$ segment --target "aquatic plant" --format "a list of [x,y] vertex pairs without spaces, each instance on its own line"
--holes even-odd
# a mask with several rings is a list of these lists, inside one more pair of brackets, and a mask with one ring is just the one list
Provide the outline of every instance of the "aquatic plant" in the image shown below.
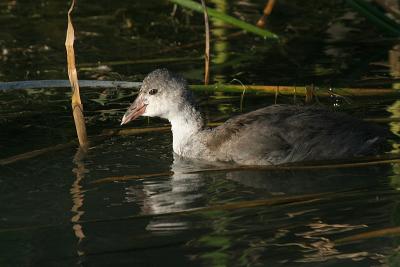
[[386,16],[383,12],[379,10],[370,3],[364,0],[347,0],[347,2],[350,6],[361,14],[365,16],[368,20],[378,27],[383,30],[388,34],[396,37],[400,36],[400,25],[393,20]]
[[[267,30],[258,27],[235,18],[224,13],[218,11],[212,8],[207,7],[207,12],[211,18],[221,20],[227,23],[242,29],[248,32],[250,32],[260,36],[266,39],[270,39],[277,40],[280,38],[275,34]],[[169,0],[172,2],[195,11],[198,12],[203,13],[203,9],[202,5],[198,3],[191,0]]]

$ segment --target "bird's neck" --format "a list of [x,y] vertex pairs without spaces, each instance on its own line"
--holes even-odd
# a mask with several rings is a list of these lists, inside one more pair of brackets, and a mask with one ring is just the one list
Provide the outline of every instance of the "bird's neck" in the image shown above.
[[174,152],[180,155],[184,155],[184,149],[194,138],[195,140],[195,135],[199,133],[204,127],[204,122],[201,114],[194,106],[190,105],[185,105],[177,111],[168,118],[171,124],[171,128],[173,135],[173,146]]

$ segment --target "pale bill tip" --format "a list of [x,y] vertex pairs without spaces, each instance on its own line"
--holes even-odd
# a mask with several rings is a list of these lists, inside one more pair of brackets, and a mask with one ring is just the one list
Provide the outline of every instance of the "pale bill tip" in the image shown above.
[[121,121],[121,125],[120,123],[121,126],[125,124],[126,123],[126,119],[127,119],[125,115],[124,115]]

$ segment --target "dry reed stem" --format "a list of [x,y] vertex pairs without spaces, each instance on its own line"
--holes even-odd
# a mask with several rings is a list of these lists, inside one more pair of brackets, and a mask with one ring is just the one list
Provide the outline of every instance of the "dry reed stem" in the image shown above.
[[[0,82],[0,90],[12,90],[24,89],[47,88],[67,88],[72,86],[69,80],[34,80],[32,81],[24,81],[4,82]],[[92,80],[80,80],[79,84],[82,89],[82,87],[95,88],[121,88],[128,89],[137,88],[141,86],[141,82],[114,81]]]
[[[367,96],[377,96],[400,95],[399,90],[389,89],[381,88],[383,89],[375,88],[329,88],[329,90],[324,88],[318,88],[318,90],[314,88],[313,95],[315,96],[330,97],[334,95],[345,96],[352,96],[356,97]],[[283,95],[294,95],[294,93],[300,96],[306,96],[307,92],[307,86],[298,86],[254,85],[245,85],[247,89],[245,90],[249,93],[260,93],[271,94],[275,95],[277,93]],[[210,85],[189,85],[189,88],[196,91],[226,92],[239,93],[243,91],[242,85],[221,84],[212,84]],[[295,93],[294,88],[297,88]]]
[[243,112],[243,107],[244,99],[246,91],[246,87],[241,81],[237,79],[233,79],[231,82],[231,83],[235,81],[239,83],[242,86],[243,90],[241,94],[240,101],[240,112]]
[[[163,132],[170,131],[171,127],[171,126],[167,125],[169,126],[152,127],[140,128],[135,128],[115,129],[104,129],[102,135],[106,136],[119,135],[117,136],[133,135],[146,133],[157,132]],[[221,122],[211,122],[206,124],[210,127],[215,127],[220,125],[224,123]]]
[[[109,136],[126,136],[140,134],[155,132],[165,132],[170,130],[170,126],[163,126],[159,127],[136,128],[118,129],[105,129],[101,135],[93,136],[90,138],[93,142],[94,139],[101,140]],[[37,150],[31,151],[13,156],[6,158],[0,159],[0,165],[6,165],[14,163],[23,160],[31,159],[32,158],[43,155],[50,152],[58,151],[76,144],[75,140],[64,144],[60,144]],[[379,123],[398,122],[400,119],[398,118],[368,118],[364,120]],[[214,128],[224,123],[222,122],[212,122],[207,125]]]
[[205,33],[205,71],[204,76],[205,74],[204,80],[204,84],[207,85],[209,84],[210,70],[210,37],[209,20],[206,3],[205,4],[205,0],[201,0],[202,5],[204,13]]
[[[292,196],[275,197],[268,199],[264,199],[241,201],[233,202],[205,207],[194,208],[171,212],[150,214],[140,214],[131,216],[108,219],[80,220],[76,222],[84,226],[86,224],[95,223],[112,222],[129,220],[150,218],[181,215],[183,216],[198,213],[212,211],[232,211],[244,208],[253,208],[265,206],[272,206],[290,204],[297,204],[307,202],[312,202],[321,200],[331,196],[337,197],[338,193],[346,193],[344,192],[326,192],[328,193],[304,194],[306,195]],[[48,225],[30,226],[4,229],[0,229],[0,234],[5,233],[44,229],[46,228],[63,227],[69,226],[71,224],[46,224]]]
[[105,61],[98,63],[86,63],[80,64],[79,69],[80,70],[92,70],[96,68],[100,65],[113,66],[129,65],[144,64],[152,64],[157,65],[176,62],[190,62],[200,60],[204,58],[202,57],[173,57],[169,58],[162,58],[140,59],[133,60],[113,61]]
[[[237,18],[231,16],[227,14],[216,9],[211,8],[207,8],[207,12],[211,18],[220,20],[226,23],[242,29],[246,31],[260,36],[265,39],[270,39],[275,41],[279,40],[279,36],[271,32],[245,22]],[[204,13],[204,10],[201,4],[196,1],[190,0],[169,0],[172,2],[180,5],[184,7],[200,13]]]
[[314,101],[313,100],[315,93],[314,86],[310,86],[312,87],[306,87],[305,94],[305,102],[306,104],[310,104]]
[[121,136],[130,135],[141,134],[145,133],[158,132],[163,132],[168,131],[172,128],[169,126],[162,126],[160,127],[156,127],[136,128],[116,129],[105,129],[102,134],[108,136],[117,135]]
[[64,144],[60,144],[53,146],[41,149],[31,151],[13,156],[6,158],[0,159],[0,166],[2,165],[6,165],[14,163],[19,161],[33,158],[47,153],[61,150],[72,146],[76,144],[76,141],[72,141]]
[[174,172],[170,171],[166,171],[168,172],[157,173],[141,175],[133,175],[117,176],[100,179],[90,182],[92,184],[96,184],[108,182],[121,181],[133,180],[158,177],[166,176],[170,176],[174,174]]
[[[288,170],[307,170],[328,169],[349,168],[369,166],[395,163],[400,163],[400,158],[393,159],[382,159],[360,162],[356,162],[336,164],[330,164],[300,165],[296,164],[288,165],[266,166],[237,166],[224,168],[208,169],[204,169],[196,171],[186,172],[182,174],[194,174],[216,172],[228,172],[237,171],[252,170],[256,171],[269,170],[273,171]],[[100,183],[122,181],[150,178],[161,176],[172,176],[174,173],[170,171],[166,171],[166,172],[150,174],[136,175],[132,175],[118,176],[108,177],[96,180],[91,183]]]
[[86,130],[85,121],[83,113],[83,106],[81,102],[80,95],[77,73],[75,62],[74,41],[75,38],[74,33],[74,29],[72,24],[71,15],[75,4],[75,0],[73,0],[70,8],[68,12],[68,22],[66,38],[65,45],[67,53],[68,72],[68,76],[70,81],[72,90],[73,92],[71,102],[74,120],[79,142],[79,143],[82,148],[86,148],[88,146],[88,142]]
[[[108,129],[104,130],[102,134],[100,135],[90,137],[91,140],[101,141],[110,136],[123,136],[141,134],[155,132],[161,132],[170,131],[170,126],[163,126],[161,127],[134,128],[120,129]],[[40,156],[50,152],[58,151],[72,146],[76,144],[76,140],[63,144],[59,144],[41,149],[31,151],[13,156],[6,158],[0,159],[0,165],[6,165],[14,163],[23,160],[25,160]],[[222,124],[220,123],[209,123],[208,126],[212,127],[217,126]]]
[[400,235],[400,227],[390,227],[392,228],[388,228],[371,231],[366,232],[350,236],[335,240],[334,243],[339,244],[347,243],[368,239],[389,236]]
[[130,216],[114,219],[104,219],[85,221],[81,221],[80,224],[90,223],[109,222],[127,220],[147,218],[161,217],[168,216],[185,215],[189,215],[195,213],[207,212],[212,211],[229,211],[236,210],[244,208],[254,208],[264,206],[270,206],[300,203],[308,202],[313,201],[318,201],[325,197],[333,196],[337,196],[338,192],[327,192],[327,193],[305,194],[307,195],[291,196],[275,197],[268,199],[249,200],[233,202],[224,204],[219,204],[211,206],[187,209],[179,211],[168,212],[164,213],[146,214],[142,214]]
[[276,2],[276,0],[268,0],[268,2],[266,4],[265,8],[264,8],[262,17],[257,21],[256,25],[261,28],[265,27],[266,23],[266,21],[267,17],[271,14]]
[[[213,84],[209,85],[189,85],[189,88],[196,91],[226,92],[239,93],[243,93],[243,86],[245,86],[248,93],[262,93],[269,94],[294,95],[305,96],[307,90],[305,86],[286,86],[264,85],[243,85],[221,84]],[[315,96],[327,97],[336,96],[344,97],[345,96],[360,97],[367,96],[396,96],[400,95],[399,90],[380,88],[339,88],[319,88],[313,92]],[[56,88],[69,87],[70,85],[69,81],[65,80],[41,80],[37,81],[27,81],[5,82],[0,82],[0,90],[24,89],[41,88]],[[85,80],[80,81],[80,86],[98,88],[116,87],[120,88],[129,89],[140,87],[141,82],[109,81]]]

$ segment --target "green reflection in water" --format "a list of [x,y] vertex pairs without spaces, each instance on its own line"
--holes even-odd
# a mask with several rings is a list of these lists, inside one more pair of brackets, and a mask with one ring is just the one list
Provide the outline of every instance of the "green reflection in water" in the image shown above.
[[[228,254],[228,250],[232,243],[232,239],[227,235],[223,234],[228,232],[226,228],[229,224],[229,217],[227,212],[216,212],[207,212],[203,214],[205,218],[214,219],[212,221],[213,223],[211,227],[213,230],[208,234],[200,237],[197,241],[197,246],[202,247],[210,248],[212,249],[199,256],[201,259],[207,262],[207,265],[212,266],[229,266],[229,261],[230,255]],[[221,218],[216,220],[215,218]]]
[[[217,65],[225,63],[229,57],[228,48],[229,50],[229,43],[225,38],[227,35],[226,27],[226,23],[220,20],[212,20],[211,30],[212,34],[212,38],[214,39],[214,43],[213,48],[211,52],[212,56],[212,63]],[[216,10],[221,11],[219,12],[227,13],[229,8],[228,9],[228,4],[226,0],[213,0],[209,1],[216,5],[215,6]],[[213,79],[217,82],[221,82],[224,81],[223,76],[221,75],[215,74]],[[213,69],[211,66],[211,72]]]

